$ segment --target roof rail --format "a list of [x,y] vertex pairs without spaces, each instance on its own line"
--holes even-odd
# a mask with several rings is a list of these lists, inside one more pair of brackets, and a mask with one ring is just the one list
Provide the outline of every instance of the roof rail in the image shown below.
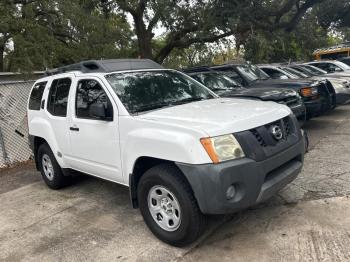
[[193,67],[184,69],[183,72],[187,73],[208,71],[212,71],[209,66],[196,66],[198,67]]
[[106,73],[120,71],[132,70],[151,69],[165,69],[161,65],[149,59],[108,59],[106,60],[92,60],[84,61],[74,64],[69,65],[46,71],[45,75],[54,75],[62,73],[75,71],[79,71],[83,73],[88,73],[101,72]]

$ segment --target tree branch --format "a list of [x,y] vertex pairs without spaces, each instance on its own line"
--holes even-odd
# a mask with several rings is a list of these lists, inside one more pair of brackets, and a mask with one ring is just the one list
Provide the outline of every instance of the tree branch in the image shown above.
[[120,9],[124,11],[125,12],[129,12],[133,17],[137,16],[137,11],[130,6],[126,0],[119,0],[117,1],[116,1]]
[[195,43],[207,43],[214,42],[228,36],[233,35],[233,31],[229,31],[218,35],[204,36],[205,37],[201,36],[194,37],[187,39],[179,39],[175,41],[171,41],[162,48],[155,57],[155,61],[159,62],[157,63],[162,63],[164,60],[171,52],[174,48],[186,48]]

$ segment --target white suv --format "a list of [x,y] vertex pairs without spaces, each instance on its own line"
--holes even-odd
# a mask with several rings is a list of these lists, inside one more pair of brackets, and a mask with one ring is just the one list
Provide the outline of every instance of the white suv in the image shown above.
[[119,60],[88,61],[58,69],[35,83],[30,96],[28,106],[29,141],[35,156],[36,165],[49,188],[57,189],[68,184],[71,170],[76,170],[130,187],[132,206],[140,208],[143,218],[150,229],[158,238],[172,245],[181,246],[187,245],[198,238],[204,226],[205,214],[218,214],[231,213],[263,201],[294,180],[302,168],[304,153],[304,139],[297,121],[288,107],[271,102],[261,102],[251,100],[220,98],[198,82],[181,72],[165,69],[151,60]]

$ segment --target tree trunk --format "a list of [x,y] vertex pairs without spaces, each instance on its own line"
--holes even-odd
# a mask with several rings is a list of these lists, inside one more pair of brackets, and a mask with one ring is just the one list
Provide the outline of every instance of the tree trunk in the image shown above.
[[4,63],[4,55],[5,49],[4,45],[1,44],[0,47],[0,72],[3,72],[5,68]]
[[135,28],[138,41],[139,54],[140,58],[146,58],[153,59],[152,48],[152,43],[151,45],[152,37],[152,33],[148,31],[147,30],[145,25],[142,19],[142,16],[139,16],[135,17],[134,15]]

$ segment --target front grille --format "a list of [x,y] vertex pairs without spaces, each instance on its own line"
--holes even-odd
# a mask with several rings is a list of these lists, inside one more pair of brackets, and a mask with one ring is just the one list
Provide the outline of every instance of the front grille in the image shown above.
[[335,94],[335,90],[332,84],[327,80],[325,84],[327,89],[330,95],[331,94]]
[[334,108],[336,105],[336,97],[335,90],[332,85],[328,80],[327,80],[320,82],[317,86],[319,95],[323,98],[321,110],[321,112],[325,112],[329,110]]
[[287,98],[285,99],[286,105],[290,106],[298,103],[298,98],[296,97],[289,97],[291,98]]
[[[296,144],[301,138],[301,133],[298,127],[298,122],[294,116],[288,116],[279,120],[245,131],[239,132],[234,134],[236,138],[240,144],[247,157],[252,159],[256,161],[262,161],[276,154],[285,150],[291,146]],[[278,140],[272,132],[272,131],[277,125],[282,133]]]
[[[274,122],[265,125],[260,127],[249,130],[254,136],[258,143],[263,147],[272,146],[287,139],[293,132],[293,131],[290,118],[289,116]],[[276,127],[280,129],[282,133],[282,137],[281,139],[277,139],[273,134],[273,128],[277,128]]]
[[285,133],[285,136],[287,137],[291,134],[292,130],[291,132],[290,122],[289,119],[285,118],[284,117],[283,121]]
[[250,130],[250,131],[255,137],[257,141],[260,145],[260,146],[265,147],[267,146],[264,140],[260,134],[258,133],[256,129],[252,129],[254,130]]
[[299,99],[295,96],[293,97],[288,97],[282,100],[278,101],[279,104],[283,104],[289,106],[289,107],[299,104]]

